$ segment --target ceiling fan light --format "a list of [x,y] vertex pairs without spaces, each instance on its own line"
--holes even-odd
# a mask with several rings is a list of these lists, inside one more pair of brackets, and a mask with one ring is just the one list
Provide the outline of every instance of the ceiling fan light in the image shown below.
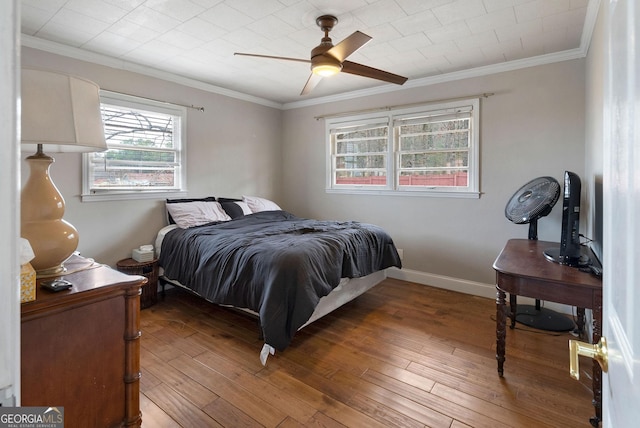
[[342,66],[338,64],[317,64],[312,67],[312,72],[321,76],[326,77],[334,75],[340,72],[342,68]]

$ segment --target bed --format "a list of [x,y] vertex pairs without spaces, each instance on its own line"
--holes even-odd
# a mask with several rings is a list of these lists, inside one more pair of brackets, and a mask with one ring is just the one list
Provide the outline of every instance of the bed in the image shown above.
[[[268,355],[285,349],[291,342],[296,332],[301,328],[365,292],[385,278],[384,269],[394,266],[400,268],[401,262],[391,237],[380,226],[352,221],[322,221],[297,217],[269,201],[260,198],[252,204],[249,196],[242,200],[187,200],[183,202],[166,201],[170,225],[160,230],[156,241],[162,280],[185,288],[213,303],[250,311],[258,316],[265,343],[259,355],[264,365]],[[183,208],[192,213],[197,205],[197,220],[184,223]]]

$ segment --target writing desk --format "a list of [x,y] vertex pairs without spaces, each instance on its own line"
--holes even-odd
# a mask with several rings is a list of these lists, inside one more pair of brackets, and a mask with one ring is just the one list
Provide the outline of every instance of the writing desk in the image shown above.
[[[496,272],[496,288],[497,292],[496,307],[496,330],[497,344],[496,355],[499,376],[503,376],[504,369],[507,309],[506,304],[506,293],[510,293],[511,309],[508,315],[511,320],[511,329],[515,324],[515,296],[522,296],[579,307],[578,313],[583,321],[584,308],[593,309],[593,343],[597,343],[601,335],[602,313],[602,282],[600,278],[573,267],[563,265],[547,260],[543,253],[544,249],[560,245],[557,243],[524,239],[509,240],[495,261],[493,267]],[[593,402],[596,414],[591,420],[591,424],[596,427],[601,420],[602,394],[602,375],[600,365],[593,361]]]

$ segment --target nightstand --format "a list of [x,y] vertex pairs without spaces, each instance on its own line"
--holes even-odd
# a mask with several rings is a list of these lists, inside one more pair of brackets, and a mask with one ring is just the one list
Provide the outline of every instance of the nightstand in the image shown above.
[[119,271],[132,275],[139,275],[144,276],[148,279],[148,283],[143,289],[141,297],[141,308],[143,309],[151,306],[157,302],[158,272],[158,258],[147,262],[139,262],[131,258],[127,258],[117,262],[116,266]]
[[137,427],[141,425],[139,394],[140,364],[140,291],[147,280],[143,277],[126,275],[105,265],[94,264],[79,256],[72,256],[65,264],[70,273],[60,276],[74,284],[68,290],[53,292],[41,287],[42,278],[36,281],[36,300],[21,304],[21,406],[64,406],[65,427]]

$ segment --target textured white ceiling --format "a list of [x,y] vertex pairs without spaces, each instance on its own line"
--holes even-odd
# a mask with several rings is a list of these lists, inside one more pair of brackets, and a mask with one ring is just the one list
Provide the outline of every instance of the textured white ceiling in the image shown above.
[[597,0],[21,0],[23,44],[53,50],[71,46],[78,56],[85,52],[136,65],[137,70],[160,71],[280,103],[286,103],[390,85],[384,82],[343,73],[323,80],[310,95],[300,97],[300,92],[310,73],[309,64],[236,56],[234,51],[308,59],[312,48],[319,44],[323,34],[315,23],[316,16],[334,14],[340,21],[331,34],[334,45],[358,29],[374,38],[348,58],[353,61],[409,77],[408,85],[417,80],[490,66],[496,66],[568,52],[585,51],[591,29],[584,25]]

